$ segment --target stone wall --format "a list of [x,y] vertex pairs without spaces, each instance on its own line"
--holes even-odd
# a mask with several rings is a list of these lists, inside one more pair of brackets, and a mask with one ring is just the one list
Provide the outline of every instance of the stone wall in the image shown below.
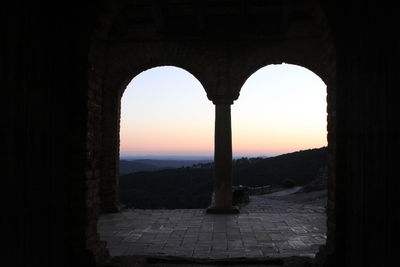
[[3,128],[6,132],[6,162],[4,175],[1,180],[7,183],[2,186],[2,224],[3,262],[8,262],[13,266],[71,266],[75,263],[89,263],[93,261],[90,250],[86,250],[89,237],[94,235],[90,234],[88,228],[89,211],[87,203],[91,201],[87,189],[92,186],[88,166],[90,160],[87,136],[88,107],[87,82],[87,60],[89,41],[86,34],[91,31],[90,19],[93,19],[88,6],[83,4],[79,9],[69,3],[64,3],[62,9],[55,12],[48,12],[48,6],[43,3],[24,3],[16,1],[4,5],[8,14],[2,12],[2,24],[5,28],[1,43],[3,53],[1,61],[2,91],[6,93],[3,103],[5,107],[7,126]]
[[369,1],[362,5],[355,2],[346,3],[346,9],[342,9],[332,20],[336,27],[337,51],[337,110],[336,114],[337,130],[336,147],[337,151],[336,164],[335,210],[336,228],[335,243],[336,257],[344,266],[390,266],[390,262],[394,262],[399,245],[395,240],[399,233],[394,226],[399,224],[399,209],[395,207],[399,200],[399,195],[394,185],[399,173],[394,159],[398,159],[399,143],[399,120],[396,116],[399,102],[393,97],[399,82],[399,39],[395,32],[394,19],[396,15],[392,7],[383,5],[375,1]]

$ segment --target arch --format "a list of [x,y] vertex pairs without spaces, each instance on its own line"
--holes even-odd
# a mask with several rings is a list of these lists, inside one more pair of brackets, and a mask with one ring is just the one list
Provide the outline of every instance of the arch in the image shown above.
[[[247,78],[244,81],[241,87],[241,89],[242,89],[246,82],[256,73],[260,70],[266,67],[274,65],[281,65],[285,64],[302,68],[316,75],[326,86],[329,81],[328,79],[327,81],[327,74],[322,77],[320,76],[322,71],[322,73],[324,72],[319,68],[315,68],[315,66],[312,67],[314,67],[313,69],[307,66],[305,66],[301,64],[288,62],[287,61],[283,61],[280,63],[272,63],[264,65],[259,66],[258,64],[253,66],[246,71]],[[325,77],[325,80],[322,78]]]
[[103,91],[113,91],[117,90],[120,97],[122,92],[133,78],[142,72],[155,67],[166,66],[174,66],[183,69],[191,74],[201,83],[207,94],[209,94],[209,88],[214,88],[216,83],[215,77],[209,75],[209,71],[203,67],[202,63],[210,62],[213,57],[196,49],[190,49],[179,44],[173,43],[161,43],[151,44],[132,47],[118,46],[111,50],[107,58],[109,63],[105,74]]
[[[133,61],[139,63],[135,67],[125,64],[121,65],[119,60],[119,64],[111,65],[107,72],[109,74],[105,80],[105,85],[103,89],[102,136],[102,143],[101,147],[102,151],[100,182],[100,204],[102,212],[115,212],[119,210],[118,195],[119,160],[120,150],[120,121],[121,99],[123,93],[131,81],[145,71],[164,66],[170,66],[178,68],[188,73],[199,82],[201,86],[205,89],[204,85],[198,77],[192,71],[193,67],[185,68],[185,62],[181,63],[176,63],[177,60],[171,59],[150,58],[143,62]],[[115,75],[110,70],[114,70],[119,75]],[[176,64],[172,63],[170,64],[167,62],[175,62]]]
[[[173,66],[164,66],[162,67],[155,67],[142,72],[132,79],[121,98],[121,116],[119,137],[120,141],[121,156],[127,155],[124,153],[139,153],[144,150],[163,152],[168,150],[172,153],[179,153],[188,149],[194,152],[204,149],[208,154],[212,152],[211,142],[212,120],[203,120],[202,113],[207,118],[213,115],[212,105],[208,100],[201,84],[191,73],[181,68]],[[147,127],[149,119],[154,127]],[[138,118],[136,114],[143,114]],[[155,126],[159,127],[155,132]],[[186,146],[182,146],[185,142]]]
[[118,84],[121,85],[116,88],[118,88],[120,97],[122,97],[123,94],[127,87],[134,79],[142,74],[142,73],[153,70],[153,69],[161,67],[171,67],[176,68],[183,71],[187,73],[199,82],[205,92],[206,93],[207,93],[204,86],[200,80],[189,70],[188,70],[183,67],[179,66],[179,64],[172,65],[170,64],[158,64],[156,65],[152,65],[146,66],[141,70],[139,69],[135,72],[130,74],[129,78],[126,79],[121,81],[122,82]]
[[299,41],[288,41],[281,43],[257,44],[252,44],[241,49],[238,48],[234,50],[235,56],[231,58],[231,65],[229,78],[231,82],[232,91],[234,91],[238,96],[243,85],[248,78],[259,69],[265,66],[283,63],[297,65],[306,68],[314,73],[321,78],[328,87],[335,83],[335,51],[332,44],[328,41],[322,40],[311,40],[307,41],[301,40]]
[[[284,64],[274,65],[270,64],[259,69],[246,80],[241,89],[242,93],[237,103],[233,105],[233,114],[234,122],[232,126],[235,132],[234,149],[236,153],[243,153],[244,143],[253,148],[244,150],[251,154],[257,152],[262,153],[268,152],[274,154],[281,154],[288,153],[298,150],[326,146],[327,142],[326,133],[327,114],[326,105],[326,85],[318,75],[304,67],[292,64]],[[257,137],[257,144],[248,141]],[[253,112],[243,117],[244,112]],[[305,133],[303,129],[309,129]]]

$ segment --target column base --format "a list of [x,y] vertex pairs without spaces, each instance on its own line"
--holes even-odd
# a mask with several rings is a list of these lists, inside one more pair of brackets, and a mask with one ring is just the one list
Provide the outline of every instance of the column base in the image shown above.
[[206,209],[206,213],[213,214],[238,214],[239,212],[239,208],[237,206],[225,207],[219,207],[211,206]]

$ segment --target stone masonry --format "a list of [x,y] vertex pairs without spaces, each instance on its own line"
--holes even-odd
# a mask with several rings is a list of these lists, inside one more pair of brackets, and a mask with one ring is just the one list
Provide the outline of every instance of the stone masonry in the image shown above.
[[[155,210],[127,210],[120,213],[102,215],[99,224],[99,230],[102,238],[107,241],[107,246],[112,256],[126,256],[130,255],[191,257],[202,259],[209,259],[277,257],[299,256],[314,257],[319,247],[326,243],[326,219],[324,202],[299,202],[287,201],[279,197],[267,197],[267,195],[250,196],[250,204],[242,208],[240,214],[210,214],[198,209]],[[320,196],[326,201],[326,190]]]

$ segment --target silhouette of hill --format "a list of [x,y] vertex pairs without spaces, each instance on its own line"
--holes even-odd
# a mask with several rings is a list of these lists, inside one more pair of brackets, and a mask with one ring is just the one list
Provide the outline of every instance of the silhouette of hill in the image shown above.
[[[185,167],[163,170],[138,172],[121,176],[119,185],[120,197],[120,201],[128,207],[141,208],[166,208],[170,209],[177,208],[206,208],[210,203],[212,191],[213,179],[213,163],[197,163],[189,167]],[[268,158],[242,158],[233,160],[233,173],[234,185],[255,186],[262,186],[266,185],[279,186],[288,180],[292,181],[295,185],[304,185],[309,183],[315,179],[318,174],[320,169],[326,165],[327,155],[327,147],[305,150]]]
[[124,175],[126,174],[133,173],[141,171],[150,171],[157,170],[160,168],[156,166],[148,163],[138,162],[136,161],[120,160],[119,165],[119,171],[120,175]]
[[168,160],[146,159],[137,159],[133,160],[120,160],[120,175],[123,175],[143,171],[152,171],[164,169],[177,168],[191,166],[195,164],[202,163],[206,163],[211,161],[209,160]]
[[327,156],[327,147],[316,149],[312,149],[295,152],[256,161],[254,163],[247,166],[237,166],[236,171],[234,168],[233,180],[234,178],[234,184],[240,184],[250,186],[277,185],[288,179],[293,180],[298,185],[303,185],[312,181],[317,174],[320,168],[326,164]]

